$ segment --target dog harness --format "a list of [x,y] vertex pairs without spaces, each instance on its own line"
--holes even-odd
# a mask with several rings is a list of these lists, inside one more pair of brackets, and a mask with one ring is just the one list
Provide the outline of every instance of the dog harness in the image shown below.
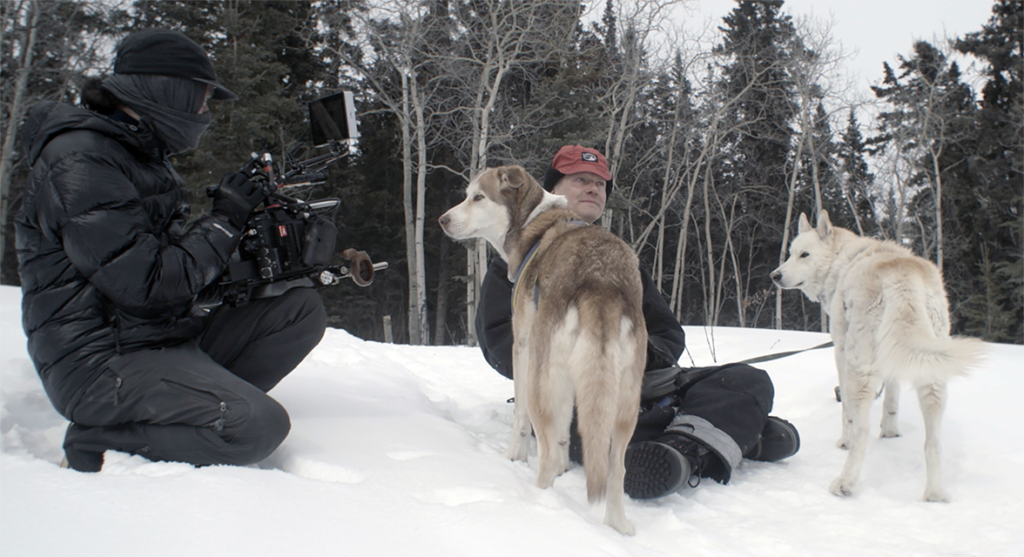
[[[526,269],[532,261],[540,244],[540,240],[538,240],[527,253],[512,280],[514,286],[511,297],[511,307],[514,314],[515,302],[521,290],[522,283],[518,279]],[[537,306],[539,299],[539,289],[536,284],[535,278],[532,285],[533,291],[533,298],[534,306]],[[574,220],[567,223],[577,226],[584,226],[589,225],[585,221]]]

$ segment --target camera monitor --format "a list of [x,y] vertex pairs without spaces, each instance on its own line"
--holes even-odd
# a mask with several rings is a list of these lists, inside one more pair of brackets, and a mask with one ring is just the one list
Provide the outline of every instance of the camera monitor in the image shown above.
[[345,91],[339,93],[314,100],[309,103],[309,110],[313,144],[319,147],[334,141],[340,141],[348,139],[355,139],[359,138],[353,92]]

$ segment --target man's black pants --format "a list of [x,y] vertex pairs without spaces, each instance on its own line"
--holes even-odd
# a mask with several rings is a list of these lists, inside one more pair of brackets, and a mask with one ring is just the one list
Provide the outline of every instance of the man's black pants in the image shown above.
[[631,443],[651,440],[661,436],[678,415],[696,416],[703,419],[733,439],[743,454],[755,448],[773,405],[774,389],[770,378],[766,372],[745,364],[727,364],[722,366],[701,368],[683,368],[679,388],[663,397],[642,402],[640,415]]
[[[666,433],[666,429],[682,417],[690,416],[702,419],[734,442],[737,455],[746,454],[756,447],[773,405],[774,387],[768,374],[764,371],[745,364],[727,364],[722,366],[702,368],[684,368],[678,378],[678,388],[666,395],[642,402],[637,424],[630,444],[657,439]],[[703,473],[716,479],[727,478],[731,472],[729,465],[721,462],[712,462]],[[570,457],[579,462],[580,443],[574,415],[570,444]]]
[[326,326],[326,314],[318,292],[308,288],[294,288],[278,297],[256,300],[240,307],[220,306],[214,310],[198,340],[178,347],[133,352],[110,359],[105,372],[88,389],[71,414],[73,422],[66,432],[64,447],[70,467],[82,471],[99,471],[104,451],[110,449],[143,456],[154,461],[179,461],[199,465],[223,464],[244,465],[260,461],[270,455],[286,437],[291,426],[285,409],[266,393],[297,366],[320,341]]

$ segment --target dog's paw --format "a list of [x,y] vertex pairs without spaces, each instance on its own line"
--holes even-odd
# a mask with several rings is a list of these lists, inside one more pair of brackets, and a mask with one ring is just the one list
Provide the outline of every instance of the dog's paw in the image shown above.
[[505,453],[505,457],[513,461],[520,461],[525,462],[528,460],[529,444],[525,442],[519,437],[514,437]]
[[830,487],[830,492],[837,496],[844,497],[848,497],[854,495],[854,482],[848,481],[844,477],[840,477],[833,481]]
[[631,522],[623,517],[615,517],[606,515],[604,522],[607,525],[611,527],[623,535],[628,536],[633,536],[635,533],[635,527]]
[[555,474],[551,471],[544,470],[542,465],[541,469],[538,473],[535,482],[535,486],[540,489],[550,489],[553,485]]
[[893,438],[901,436],[894,416],[886,415],[881,422],[881,429],[880,438]]
[[930,487],[925,489],[923,500],[927,502],[939,502],[946,503],[950,502],[950,496],[940,487]]

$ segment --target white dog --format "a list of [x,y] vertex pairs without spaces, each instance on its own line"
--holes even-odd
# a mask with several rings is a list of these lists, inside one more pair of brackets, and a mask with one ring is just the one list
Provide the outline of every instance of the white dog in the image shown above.
[[604,522],[624,534],[633,535],[633,525],[626,519],[623,504],[626,449],[637,420],[647,341],[646,325],[642,313],[642,287],[637,258],[627,244],[603,228],[580,222],[575,214],[565,209],[566,198],[548,193],[518,165],[484,170],[469,183],[465,200],[438,219],[445,232],[454,239],[486,238],[508,264],[510,279],[516,284],[513,296],[513,371],[515,390],[515,418],[507,458],[526,462],[530,444],[531,421],[537,437],[539,466],[536,486],[546,488],[569,466],[568,445],[574,402],[577,409],[589,501],[595,503],[607,496]]
[[948,307],[942,278],[936,266],[895,243],[861,237],[847,230],[831,225],[827,212],[821,211],[816,230],[801,214],[798,235],[791,244],[789,259],[770,275],[780,288],[801,290],[810,300],[820,302],[830,318],[830,332],[834,343],[843,409],[843,433],[837,445],[850,449],[844,468],[829,489],[838,496],[852,495],[866,450],[870,406],[881,383],[885,385],[882,428],[882,437],[897,437],[896,417],[900,382],[907,381],[916,388],[925,423],[926,501],[949,501],[941,482],[939,429],[946,399],[946,383],[952,376],[961,375],[979,359],[984,345],[976,339],[950,337]]

